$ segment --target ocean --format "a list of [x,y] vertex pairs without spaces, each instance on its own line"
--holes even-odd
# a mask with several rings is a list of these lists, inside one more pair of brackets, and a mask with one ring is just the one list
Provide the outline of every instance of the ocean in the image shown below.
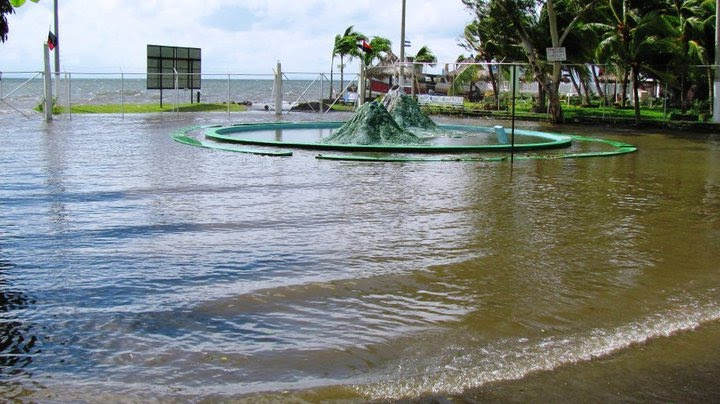
[[[76,78],[71,75],[61,75],[58,88],[53,85],[56,101],[59,105],[146,104],[161,104],[161,91],[155,89],[147,90],[147,81],[136,74],[123,77],[115,73],[112,77]],[[248,105],[250,109],[264,109],[264,105],[274,105],[275,101],[274,79],[272,75],[235,75],[214,75],[201,79],[201,89],[162,90],[162,100],[164,105],[184,104],[197,101],[198,90],[200,94],[200,101],[204,103],[242,103]],[[40,104],[44,98],[44,85],[42,76],[33,73],[23,74],[12,74],[6,73],[0,81],[0,98],[6,102],[0,102],[0,113],[6,113],[16,108],[22,111],[28,111]],[[322,97],[330,98],[330,84],[329,75],[297,74],[284,80],[282,91],[285,110],[292,104],[316,102]],[[334,74],[333,85],[336,94],[340,85],[339,74]],[[355,75],[345,74],[343,85],[347,85],[349,80],[356,79]]]
[[[185,128],[257,122],[347,120],[351,114],[286,113],[279,117],[266,112],[62,115],[47,123],[38,114],[2,106],[0,133],[0,399],[39,402],[213,402],[217,401],[316,402],[420,401],[425,402],[718,402],[720,397],[720,135],[665,131],[518,122],[518,127],[611,139],[636,145],[640,151],[622,156],[563,160],[546,159],[491,162],[368,163],[318,160],[313,150],[295,150],[291,157],[255,156],[189,146],[172,141],[170,135]],[[76,83],[78,102],[115,100],[117,82],[88,82]],[[490,120],[434,117],[440,123],[485,126],[510,123]],[[262,81],[256,96],[244,88],[234,98],[263,100],[270,87]],[[139,83],[126,97],[153,98]]]

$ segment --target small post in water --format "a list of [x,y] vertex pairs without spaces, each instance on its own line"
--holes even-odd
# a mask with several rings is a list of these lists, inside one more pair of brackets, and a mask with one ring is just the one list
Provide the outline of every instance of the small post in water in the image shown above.
[[43,43],[44,59],[44,90],[45,95],[44,106],[44,117],[46,121],[52,121],[52,80],[50,68],[50,63],[49,48],[47,43]]
[[282,115],[282,78],[281,63],[278,59],[275,80],[275,114],[278,116]]
[[516,78],[517,70],[517,66],[513,63],[512,70],[512,117],[511,140],[511,162],[514,162],[514,157],[515,135],[515,118],[516,96],[516,90],[517,76]]

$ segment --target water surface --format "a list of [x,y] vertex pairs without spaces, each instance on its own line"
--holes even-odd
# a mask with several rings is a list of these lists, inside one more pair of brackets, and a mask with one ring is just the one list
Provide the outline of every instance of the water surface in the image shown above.
[[[185,400],[247,396],[277,400],[434,398],[577,401],[720,399],[720,344],[720,138],[714,135],[567,126],[551,130],[618,140],[639,146],[638,153],[608,158],[503,162],[397,164],[315,160],[315,152],[298,150],[289,158],[260,157],[191,147],[171,141],[169,133],[187,126],[275,120],[273,115],[253,111],[245,114],[76,116],[47,123],[10,114],[0,115],[0,396],[89,401],[155,398]],[[285,120],[347,119],[345,115],[290,114]],[[485,121],[445,119],[443,123],[490,125]]]

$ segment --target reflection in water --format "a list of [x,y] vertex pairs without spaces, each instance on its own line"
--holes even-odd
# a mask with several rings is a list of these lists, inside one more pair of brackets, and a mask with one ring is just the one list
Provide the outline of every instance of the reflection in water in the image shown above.
[[36,303],[20,291],[13,290],[7,279],[7,273],[13,269],[13,265],[0,258],[0,396],[10,398],[21,395],[23,390],[20,379],[31,376],[26,369],[40,351],[37,337],[34,333],[33,326],[22,320],[15,313],[30,308]]

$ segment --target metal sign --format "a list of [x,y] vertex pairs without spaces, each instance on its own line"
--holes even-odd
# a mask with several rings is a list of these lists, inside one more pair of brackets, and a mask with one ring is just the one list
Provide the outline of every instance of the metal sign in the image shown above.
[[547,58],[547,62],[562,62],[567,60],[566,55],[566,47],[559,47],[557,48],[546,48]]
[[201,49],[197,48],[151,45],[147,45],[147,89],[175,89],[176,84],[174,80],[178,80],[177,87],[180,89],[201,89]]

